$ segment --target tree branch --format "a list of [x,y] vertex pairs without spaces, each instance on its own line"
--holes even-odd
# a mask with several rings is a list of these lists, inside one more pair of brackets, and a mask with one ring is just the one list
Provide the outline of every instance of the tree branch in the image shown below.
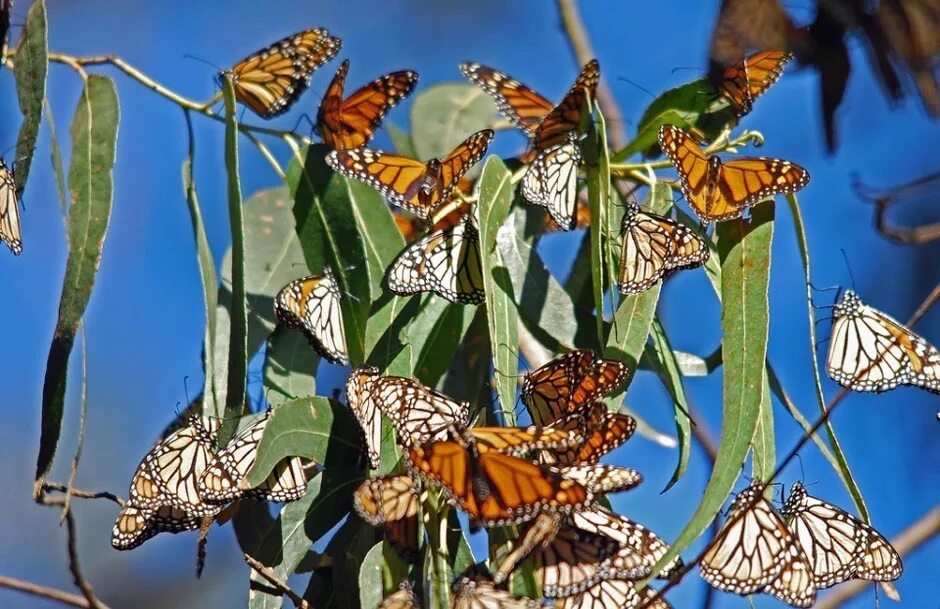
[[[595,57],[585,27],[578,10],[576,0],[557,0],[558,7],[564,29],[571,47],[580,67]],[[605,78],[602,76],[598,84],[596,95],[598,102],[609,125],[612,125],[609,136],[612,147],[619,150],[626,144],[623,116]]]
[[[901,556],[906,556],[940,533],[940,506],[935,506],[921,518],[911,525],[892,540],[891,544]],[[865,590],[872,582],[865,580],[855,580],[841,586],[825,597],[816,605],[816,609],[836,609]]]
[[251,568],[267,581],[279,592],[283,595],[289,597],[297,609],[310,609],[309,603],[292,590],[282,581],[277,576],[273,570],[248,554],[244,554],[244,559]]
[[43,586],[30,582],[2,575],[0,575],[0,588],[5,588],[48,599],[67,605],[80,608],[87,609],[91,607],[87,601],[83,596]]
[[871,202],[876,206],[875,219],[876,230],[889,239],[897,243],[909,245],[920,245],[940,240],[940,223],[936,223],[912,227],[902,227],[890,224],[887,218],[887,211],[889,207],[909,199],[925,190],[935,191],[940,183],[940,172],[936,172],[897,186],[878,192],[865,186],[856,179],[853,186],[858,196]]

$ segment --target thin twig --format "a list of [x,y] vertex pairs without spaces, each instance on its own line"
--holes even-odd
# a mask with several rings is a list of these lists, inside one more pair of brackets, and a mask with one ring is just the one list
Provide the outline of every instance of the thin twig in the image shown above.
[[124,499],[112,493],[104,491],[88,491],[74,488],[70,488],[64,484],[53,482],[45,482],[42,486],[43,492],[52,491],[68,493],[73,497],[88,499],[107,499],[123,507],[125,503]]
[[73,576],[73,581],[87,601],[88,605],[91,609],[107,609],[107,606],[102,603],[95,595],[93,588],[82,572],[77,547],[77,533],[75,519],[71,511],[65,511],[68,536],[67,547],[69,559],[69,569]]
[[87,343],[84,321],[80,326],[80,336],[82,359],[81,393],[80,424],[76,448],[71,464],[71,468],[68,480],[63,511],[60,521],[60,526],[70,509],[72,493],[70,491],[74,484],[80,460],[86,433],[87,413]]
[[284,596],[288,597],[298,609],[309,609],[309,604],[292,590],[285,583],[279,579],[273,570],[248,554],[244,554],[244,559],[251,568],[267,581],[279,592]]
[[[580,66],[582,66],[595,57],[575,0],[558,0],[557,4],[564,29],[573,52]],[[615,99],[605,79],[601,77],[596,90],[597,100],[608,123],[614,125],[609,134],[609,138],[613,148],[619,150],[626,144],[623,116]]]
[[[940,534],[940,506],[935,506],[921,518],[903,531],[892,540],[891,544],[902,557],[911,553],[923,544]],[[816,605],[816,609],[836,609],[866,589],[872,582],[864,580],[855,580],[838,588],[824,598]]]
[[870,201],[876,206],[875,223],[876,229],[887,238],[897,243],[912,245],[920,245],[940,240],[940,223],[935,223],[912,227],[900,227],[889,223],[887,219],[888,208],[904,200],[908,200],[922,191],[929,189],[936,191],[940,181],[940,172],[936,172],[881,192],[877,192],[865,186],[856,179],[853,186],[858,196]]
[[89,603],[83,596],[43,586],[30,582],[6,576],[0,574],[0,588],[5,588],[48,599],[70,606],[86,609],[90,609]]

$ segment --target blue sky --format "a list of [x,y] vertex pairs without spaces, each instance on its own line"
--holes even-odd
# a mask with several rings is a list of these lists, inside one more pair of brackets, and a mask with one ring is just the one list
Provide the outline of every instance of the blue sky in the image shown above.
[[[180,167],[185,155],[185,127],[179,109],[111,70],[102,71],[115,77],[122,106],[113,215],[98,281],[88,311],[89,427],[78,485],[124,493],[134,466],[185,396],[183,379],[188,376],[191,395],[201,376],[202,305],[189,218],[180,184]],[[51,49],[81,55],[116,53],[167,86],[196,100],[215,93],[214,69],[183,57],[186,53],[223,66],[290,32],[322,25],[344,40],[341,58],[351,58],[350,87],[390,70],[412,68],[421,73],[420,87],[461,78],[456,64],[469,58],[502,68],[550,97],[560,96],[577,72],[552,2],[305,2],[128,3],[48,1]],[[841,146],[833,157],[824,153],[815,74],[792,69],[755,107],[742,126],[762,130],[768,141],[761,153],[788,158],[809,168],[813,180],[801,195],[817,286],[850,285],[843,250],[863,300],[903,320],[940,279],[940,246],[913,248],[891,244],[874,233],[870,209],[852,193],[851,176],[877,186],[899,183],[937,169],[934,149],[940,130],[911,98],[890,109],[867,65],[863,49],[853,43],[854,71],[838,118]],[[7,337],[0,344],[5,421],[0,430],[0,514],[0,573],[71,590],[58,514],[32,504],[30,495],[38,436],[41,385],[49,341],[54,327],[66,251],[49,159],[48,132],[44,127],[25,199],[23,256],[0,252],[0,273],[6,285],[0,307]],[[852,395],[833,418],[878,528],[891,537],[940,500],[940,428],[934,418],[940,398],[916,390],[901,389],[882,396]],[[231,606],[245,601],[247,572],[228,528],[211,536],[208,568],[201,582],[192,577],[194,537],[161,536],[132,553],[112,551],[108,537],[116,509],[107,502],[82,502],[76,506],[85,571],[110,606]],[[705,51],[718,2],[614,3],[584,0],[582,11],[603,71],[623,111],[628,135],[651,98],[621,76],[657,93],[688,80],[706,63]],[[773,253],[770,355],[786,388],[808,416],[815,412],[801,270],[789,213],[780,205]],[[668,538],[676,536],[701,493],[709,468],[696,450],[687,476],[666,495],[658,495],[673,469],[676,454],[638,438],[613,455],[612,462],[639,468],[648,481],[642,488],[614,499],[614,506]],[[665,288],[661,313],[676,349],[709,354],[720,341],[720,314],[701,271],[682,274]],[[228,247],[221,125],[197,117],[198,179],[212,247],[218,259]],[[940,544],[936,539],[911,558],[899,586],[906,607],[923,607],[940,596],[936,573]],[[848,508],[850,500],[817,451],[808,447],[783,481],[819,482],[810,491]],[[627,398],[632,407],[660,429],[671,429],[672,408],[655,377],[640,373]],[[82,84],[66,66],[51,66],[48,91],[60,136],[65,136]],[[687,381],[691,401],[711,430],[720,429],[721,375]],[[19,120],[11,73],[0,70],[0,149],[14,146]],[[244,194],[279,184],[261,155],[244,145],[241,172]],[[312,114],[338,60],[321,71],[294,110],[272,123],[289,130],[302,113]],[[77,430],[77,394],[73,385],[56,477],[63,480]],[[553,268],[566,269],[577,240],[568,234],[546,238],[545,252]],[[676,607],[698,606],[704,587],[692,576],[669,596]],[[777,425],[779,452],[786,452],[800,433],[782,410]],[[11,608],[54,606],[0,589],[0,603]],[[940,343],[940,311],[933,310],[917,328],[925,337]],[[901,217],[911,222],[939,219],[925,199]],[[523,142],[517,135],[499,135],[495,150],[508,154]],[[747,607],[744,599],[722,595],[714,607]],[[409,102],[392,112],[391,121],[407,127]],[[870,591],[850,606],[873,606]],[[761,597],[757,607],[780,606]],[[28,7],[17,4],[21,23]]]

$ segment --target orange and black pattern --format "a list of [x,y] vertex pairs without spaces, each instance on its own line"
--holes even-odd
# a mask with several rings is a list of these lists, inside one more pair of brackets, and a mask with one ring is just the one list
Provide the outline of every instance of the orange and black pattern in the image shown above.
[[742,117],[750,112],[754,101],[775,83],[780,77],[786,64],[793,58],[792,53],[775,50],[763,50],[747,57],[740,62],[727,67],[722,74],[718,88],[719,94],[730,103],[738,117]]
[[620,361],[598,358],[591,350],[576,350],[551,361],[527,375],[522,388],[522,400],[527,406],[535,424],[542,425],[557,421],[586,407],[596,399],[614,391],[625,381],[628,370]]

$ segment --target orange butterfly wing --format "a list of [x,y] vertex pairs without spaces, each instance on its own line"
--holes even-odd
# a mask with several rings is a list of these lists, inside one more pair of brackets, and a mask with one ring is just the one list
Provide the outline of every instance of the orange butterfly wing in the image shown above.
[[586,350],[575,350],[544,365],[527,375],[522,390],[522,399],[529,409],[535,425],[545,425],[577,411],[599,397],[612,391],[626,379],[627,367],[617,360],[598,359],[593,352]]
[[446,440],[412,448],[409,452],[410,461],[418,474],[442,485],[458,506],[470,515],[473,521],[488,526],[525,522],[544,512],[569,512],[588,503],[594,498],[583,486],[547,468],[519,458],[496,452],[487,452],[474,455],[458,441]]
[[594,99],[600,76],[599,62],[595,59],[585,65],[575,82],[560,103],[550,111],[539,125],[534,135],[534,144],[536,148],[543,150],[557,144],[563,143],[571,132],[576,131],[580,129],[582,107]]
[[663,125],[660,130],[659,141],[663,150],[678,172],[683,192],[695,214],[704,222],[721,221],[740,217],[746,209],[775,194],[792,193],[802,189],[810,180],[809,173],[803,168],[786,160],[758,157],[737,159],[723,163],[717,156],[708,156],[683,130],[671,125]]
[[530,137],[534,135],[537,128],[554,107],[552,103],[530,88],[506,74],[487,66],[476,63],[462,63],[459,68],[466,77],[492,97],[497,104],[499,110],[512,124],[526,132]]
[[303,31],[283,39],[237,63],[230,71],[236,98],[263,118],[271,118],[288,110],[308,85],[312,72],[334,57],[341,48],[341,40],[330,35],[326,29],[316,28]]
[[376,189],[389,201],[424,219],[428,219],[438,205],[447,199],[464,174],[483,157],[495,133],[489,129],[474,133],[443,159],[432,159],[425,163],[401,156],[365,148],[331,151],[326,158],[327,164],[338,173],[361,181]]
[[789,52],[774,50],[764,50],[750,56],[738,63],[730,66],[722,73],[719,89],[719,94],[730,102],[736,113],[740,117],[749,113],[752,108],[753,101],[777,81],[782,74],[784,67],[794,56]]
[[317,126],[320,134],[326,144],[337,151],[360,147],[368,142],[389,110],[395,106],[413,90],[418,80],[418,75],[412,71],[402,71],[390,73],[367,84],[343,100],[344,84],[349,65],[349,60],[345,60],[336,73],[318,111]]

